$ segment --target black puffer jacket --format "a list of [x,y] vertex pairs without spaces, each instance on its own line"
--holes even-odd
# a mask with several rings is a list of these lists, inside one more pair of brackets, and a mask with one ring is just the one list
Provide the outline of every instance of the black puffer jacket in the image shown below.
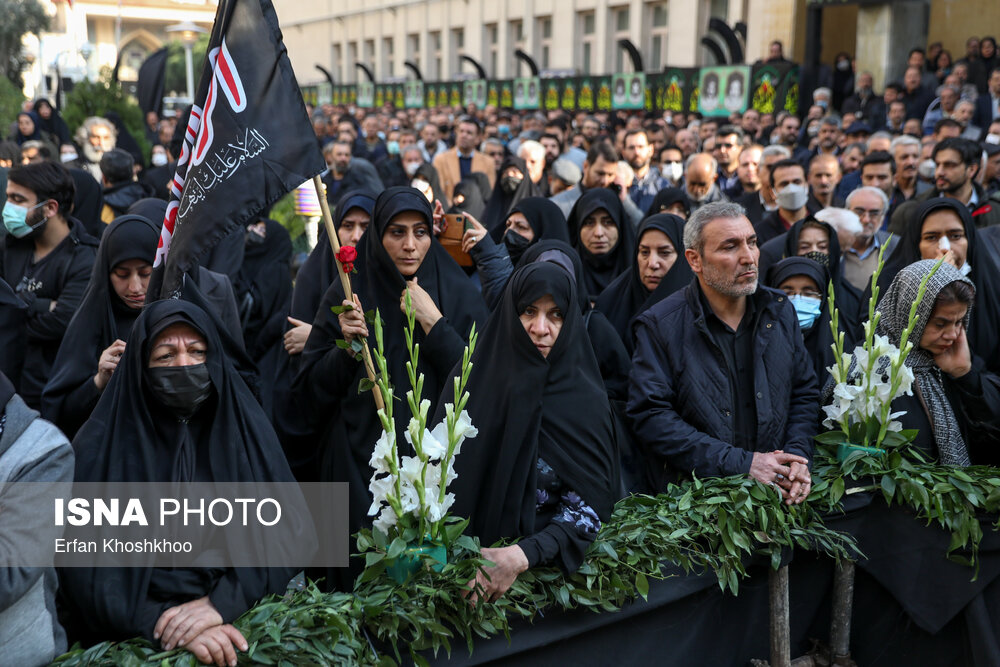
[[[637,318],[628,410],[639,442],[657,465],[664,464],[677,473],[696,473],[699,477],[747,474],[754,453],[734,447],[735,412],[725,359],[709,332],[696,280],[656,305]],[[811,458],[820,411],[817,377],[802,340],[794,309],[781,291],[760,286],[752,297],[757,310],[753,364],[757,429],[756,452],[783,451]]]

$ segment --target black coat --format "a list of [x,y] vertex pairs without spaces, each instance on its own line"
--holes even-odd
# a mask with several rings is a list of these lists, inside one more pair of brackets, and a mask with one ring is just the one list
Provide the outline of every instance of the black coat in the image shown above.
[[41,394],[49,377],[51,368],[69,323],[80,304],[89,281],[98,243],[97,239],[87,234],[80,222],[70,218],[70,234],[43,259],[32,267],[35,248],[31,238],[17,239],[8,234],[0,243],[0,274],[27,305],[27,313],[22,333],[24,361],[22,367],[9,377],[27,404],[36,409],[40,406]]
[[[738,449],[733,444],[736,419],[724,358],[711,339],[697,281],[653,307],[637,319],[628,411],[636,436],[657,467],[700,476],[745,475],[749,471],[753,452]],[[794,309],[782,292],[759,286],[752,297],[758,313],[754,333],[754,377],[757,430],[756,452],[771,452],[777,449],[810,458],[820,410],[818,385],[811,361],[805,349]]]

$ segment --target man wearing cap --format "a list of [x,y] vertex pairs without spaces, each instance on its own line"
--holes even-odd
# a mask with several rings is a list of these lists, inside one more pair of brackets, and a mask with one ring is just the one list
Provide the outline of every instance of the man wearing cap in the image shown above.
[[858,143],[865,143],[872,133],[872,129],[870,125],[864,122],[859,121],[855,121],[848,126],[845,132],[847,144]]
[[560,158],[554,161],[548,175],[549,191],[553,196],[577,185],[582,177],[582,171],[569,158]]

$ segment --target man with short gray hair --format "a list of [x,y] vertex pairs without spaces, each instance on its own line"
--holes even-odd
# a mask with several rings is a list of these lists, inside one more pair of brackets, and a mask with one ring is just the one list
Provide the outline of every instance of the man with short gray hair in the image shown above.
[[898,243],[898,237],[890,237],[889,233],[881,229],[889,208],[889,200],[882,189],[871,186],[865,186],[852,191],[847,197],[846,208],[857,216],[861,222],[862,232],[856,235],[854,245],[843,248],[843,277],[852,285],[860,290],[865,290],[878,263],[878,255],[882,246],[888,242],[885,257],[889,257]]
[[741,205],[721,201],[702,205],[687,221],[684,232],[685,257],[697,279],[657,304],[637,318],[628,410],[638,438],[659,476],[657,487],[691,473],[701,477],[745,475],[774,486],[788,505],[801,503],[809,494],[811,479],[808,469],[819,412],[818,382],[802,338],[794,308],[783,292],[759,285],[757,236]]

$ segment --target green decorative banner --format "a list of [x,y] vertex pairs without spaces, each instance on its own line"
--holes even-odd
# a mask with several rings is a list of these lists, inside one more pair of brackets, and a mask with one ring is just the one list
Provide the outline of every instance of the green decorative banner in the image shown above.
[[746,66],[731,66],[729,67],[714,67],[702,68],[699,73],[699,92],[698,109],[704,116],[727,116],[733,113],[741,113],[747,109],[747,84],[750,79],[750,68]]
[[641,72],[629,74],[617,73],[612,76],[612,109],[641,109],[645,108],[646,74]]
[[528,110],[540,108],[540,91],[541,85],[539,77],[527,77],[525,78],[517,78],[514,82],[514,89],[513,108],[517,110]]
[[374,106],[376,98],[375,85],[369,82],[359,82],[356,86],[355,99],[357,105],[366,108],[370,108]]
[[488,98],[487,87],[487,81],[482,79],[465,81],[463,87],[463,106],[474,105],[480,109],[486,106]]
[[405,108],[420,108],[424,106],[424,82],[419,80],[407,81],[404,85],[404,104]]

